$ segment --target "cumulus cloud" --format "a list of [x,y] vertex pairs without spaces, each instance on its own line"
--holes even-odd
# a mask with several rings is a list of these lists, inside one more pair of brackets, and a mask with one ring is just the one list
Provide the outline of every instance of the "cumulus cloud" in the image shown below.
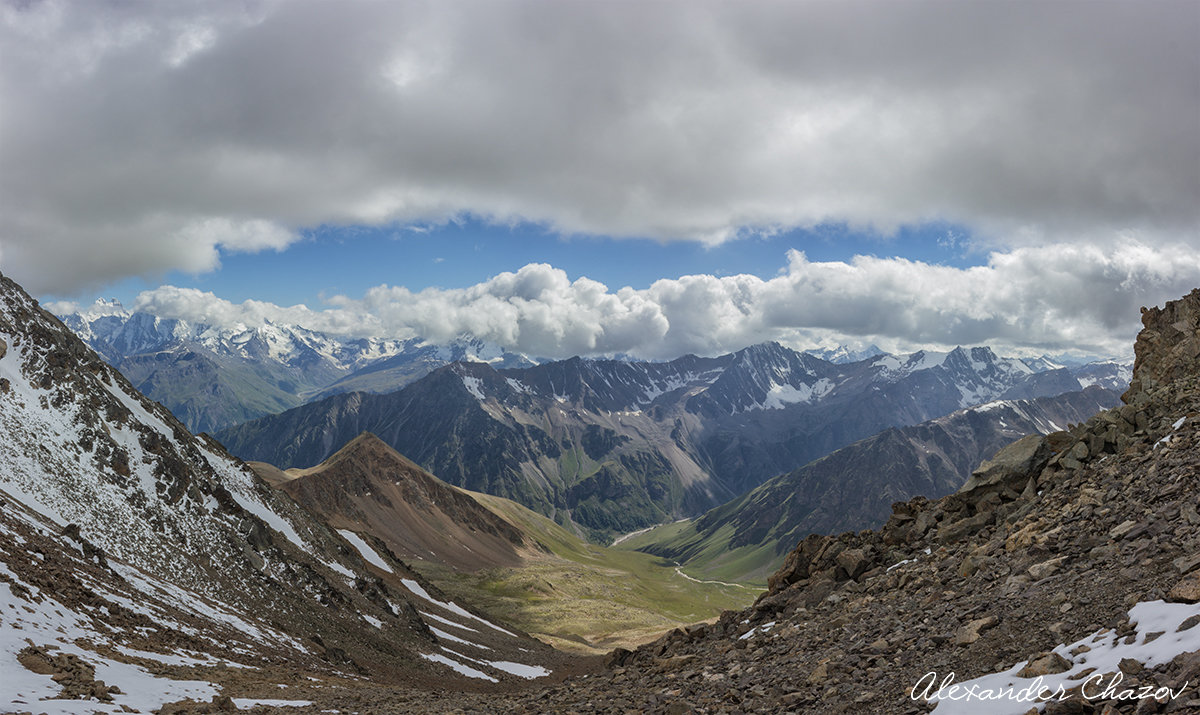
[[[560,232],[718,242],[746,233],[834,221],[882,230],[931,219],[963,224],[998,249],[1128,230],[1159,246],[1196,240],[1200,213],[1200,137],[1197,132],[1200,8],[1193,0],[1089,3],[1003,2],[804,2],[570,3],[542,0],[471,3],[172,2],[82,3],[44,0],[0,6],[0,258],[5,269],[37,292],[76,294],[131,275],[213,270],[223,251],[283,249],[310,226],[435,221],[466,213],[496,222],[530,221]],[[740,310],[735,289],[712,317]],[[544,340],[585,340],[573,327]],[[704,294],[708,284],[694,281],[676,290]]]
[[570,279],[565,272],[547,264],[530,264],[465,289],[410,291],[402,287],[377,286],[360,298],[335,297],[328,309],[315,311],[303,306],[281,307],[256,301],[234,304],[198,290],[164,287],[141,294],[136,307],[157,314],[221,326],[254,325],[270,319],[338,333],[445,341],[467,333],[509,349],[548,358],[625,353],[650,358],[672,358],[685,353],[720,354],[766,340],[779,340],[804,348],[817,341],[874,342],[895,350],[987,344],[1006,350],[1037,351],[1081,350],[1114,355],[1128,353],[1139,324],[1139,307],[1176,298],[1200,283],[1200,255],[1181,246],[1159,248],[1133,241],[1112,252],[1086,247],[1026,247],[992,255],[986,265],[962,269],[904,260],[859,256],[848,262],[812,262],[798,250],[788,254],[786,268],[776,277],[694,275],[660,280],[643,290],[609,288],[588,278]]

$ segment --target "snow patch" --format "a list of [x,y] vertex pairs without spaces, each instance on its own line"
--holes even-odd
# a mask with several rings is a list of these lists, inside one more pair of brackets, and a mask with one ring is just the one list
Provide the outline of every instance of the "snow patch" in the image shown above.
[[924,351],[919,351],[908,356],[906,361],[903,367],[909,372],[914,372],[929,369],[943,365],[949,354],[948,352]]
[[470,646],[484,650],[493,650],[489,647],[480,645],[453,635],[432,626],[429,626],[431,632],[432,632],[438,637],[454,642]]
[[521,382],[512,378],[505,378],[508,385],[515,391],[526,394],[532,394],[532,390],[528,386]]
[[423,589],[420,584],[411,579],[401,579],[402,584],[414,594],[424,599],[458,615],[477,621],[507,635],[517,638],[515,634],[491,623],[484,619],[473,614],[452,602],[445,602],[434,598]]
[[238,698],[231,698],[238,709],[251,709],[259,706],[272,707],[306,707],[312,705],[314,701],[298,700],[264,699]]
[[797,387],[790,384],[778,384],[772,383],[761,406],[764,409],[781,409],[790,404],[811,402],[827,394],[834,386],[830,380],[823,378],[812,385],[801,384]]
[[448,666],[457,672],[468,677],[486,680],[494,683],[499,682],[497,679],[481,671],[477,670],[459,662],[439,654],[429,654],[419,653],[420,657],[435,662]]
[[357,534],[348,530],[338,529],[337,532],[357,549],[365,560],[369,563],[389,573],[394,573],[393,569],[384,560],[380,555]]
[[[1178,655],[1200,649],[1200,626],[1180,632],[1179,627],[1186,619],[1200,614],[1200,604],[1176,604],[1159,601],[1139,602],[1128,612],[1130,620],[1136,627],[1133,641],[1127,644],[1113,630],[1105,629],[1070,644],[1060,645],[1052,650],[1073,665],[1064,672],[1040,677],[1040,683],[1052,692],[1083,684],[1083,696],[1100,694],[1111,683],[1111,678],[1101,678],[1102,674],[1118,672],[1121,659],[1130,658],[1150,668],[1169,662]],[[927,690],[922,682],[913,696],[937,702],[936,712],[940,715],[1018,715],[1029,710],[1033,703],[1020,701],[1015,697],[1003,697],[1004,693],[1015,694],[1035,683],[1035,679],[1017,676],[1029,661],[1024,661],[1005,671],[954,684],[959,690],[953,693],[944,688],[939,699],[938,686],[945,674],[937,674],[938,678]],[[1091,650],[1075,655],[1070,654],[1080,646],[1087,646]],[[1159,632],[1163,635],[1151,641],[1146,635]],[[1093,673],[1084,678],[1079,677],[1082,672],[1094,668]],[[986,691],[993,693],[993,700],[981,695]]]
[[220,666],[247,669],[252,669],[252,666],[216,658],[208,654],[188,651],[181,653],[168,654],[139,650],[116,644],[113,649],[127,656],[151,660],[168,665],[188,667],[189,666],[204,666],[211,667]]
[[443,646],[442,649],[450,654],[467,661],[488,667],[526,679],[533,679],[549,675],[552,671],[540,666],[534,666],[506,661],[491,661],[478,659],[466,656]]
[[540,666],[536,666],[504,661],[484,661],[491,667],[513,675],[527,679],[534,679],[547,676],[551,674],[551,670]]
[[450,620],[438,615],[419,610],[420,615],[426,618],[430,618],[444,624],[475,633],[479,633],[477,630]]
[[766,633],[777,624],[774,620],[751,629],[744,634],[739,636],[739,640],[746,640],[754,636],[759,633]]
[[480,401],[484,401],[486,397],[481,389],[482,385],[482,381],[477,377],[465,375],[461,378],[466,389],[475,397]]

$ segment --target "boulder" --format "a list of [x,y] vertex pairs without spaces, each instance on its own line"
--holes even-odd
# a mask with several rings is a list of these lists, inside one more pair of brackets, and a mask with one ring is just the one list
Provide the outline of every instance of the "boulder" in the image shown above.
[[1169,591],[1166,598],[1167,602],[1184,603],[1193,603],[1200,602],[1200,572],[1192,572],[1176,583]]
[[1043,652],[1030,659],[1027,664],[1017,675],[1022,678],[1031,678],[1064,672],[1071,667],[1071,663],[1060,655],[1053,652]]
[[955,634],[953,642],[958,645],[967,645],[975,642],[979,639],[982,632],[998,624],[998,618],[995,616],[988,616],[983,618],[973,620],[960,628]]
[[975,470],[965,484],[960,488],[959,493],[965,493],[981,490],[986,487],[1008,487],[1018,491],[1024,488],[1030,477],[1037,474],[1049,460],[1052,450],[1049,443],[1042,435],[1029,435],[1006,446]]

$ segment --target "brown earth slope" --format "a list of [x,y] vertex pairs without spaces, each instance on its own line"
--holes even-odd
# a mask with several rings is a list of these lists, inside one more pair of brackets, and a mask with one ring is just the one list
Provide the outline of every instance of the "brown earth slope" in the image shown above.
[[490,567],[519,565],[522,551],[538,548],[517,528],[459,490],[443,483],[368,432],[364,432],[318,466],[307,469],[281,471],[259,462],[251,465],[260,476],[278,486],[332,527],[371,534],[383,540],[399,557],[416,562],[429,561],[467,571]]
[[346,537],[376,540],[460,603],[469,603],[545,642],[569,651],[596,656],[620,645],[633,646],[680,626],[718,617],[723,609],[746,606],[760,589],[715,583],[696,584],[655,556],[588,544],[552,521],[506,499],[461,490],[445,484],[411,462],[370,433],[363,433],[317,467],[282,471],[260,462],[251,465],[262,478],[278,487]]

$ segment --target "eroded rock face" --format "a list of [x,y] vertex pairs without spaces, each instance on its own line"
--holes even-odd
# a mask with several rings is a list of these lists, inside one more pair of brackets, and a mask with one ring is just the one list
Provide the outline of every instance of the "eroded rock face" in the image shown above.
[[1145,397],[1145,393],[1154,387],[1174,381],[1184,376],[1200,374],[1200,289],[1194,289],[1191,293],[1178,300],[1168,302],[1162,309],[1155,307],[1143,308],[1142,317],[1143,329],[1138,335],[1135,346],[1134,376],[1129,389],[1122,398],[1126,403],[1133,404]]

